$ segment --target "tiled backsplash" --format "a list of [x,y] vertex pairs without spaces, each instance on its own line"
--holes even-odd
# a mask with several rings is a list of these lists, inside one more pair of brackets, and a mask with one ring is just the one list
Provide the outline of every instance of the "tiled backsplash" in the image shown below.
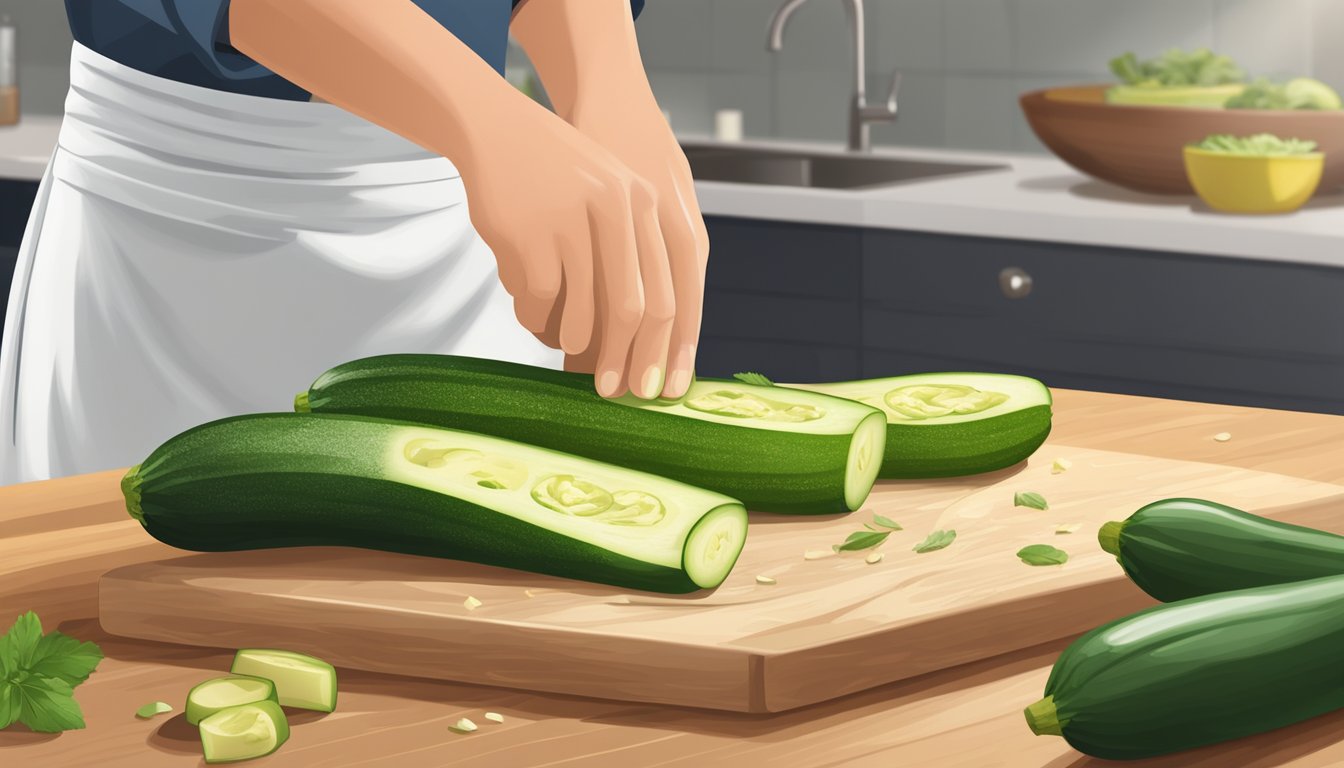
[[[1251,74],[1275,77],[1311,75],[1344,89],[1344,0],[867,0],[867,86],[871,94],[885,94],[892,69],[903,71],[899,121],[872,129],[875,143],[1042,152],[1020,113],[1016,98],[1023,91],[1051,85],[1109,81],[1108,59],[1129,49],[1146,58],[1172,47],[1209,47],[1234,58]],[[784,50],[774,55],[765,50],[767,22],[782,0],[649,0],[639,24],[641,46],[656,94],[679,131],[709,133],[715,109],[742,109],[747,136],[844,141],[851,88],[851,46],[842,0],[814,0],[797,11],[786,32]]]
[[[873,126],[875,143],[1038,152],[1040,148],[1021,117],[1016,98],[1023,91],[1043,86],[1110,79],[1105,63],[1126,49],[1148,57],[1172,46],[1207,46],[1233,57],[1252,74],[1274,76],[1313,75],[1344,89],[1344,0],[866,0],[869,92],[885,94],[893,68],[902,70],[901,116],[895,124]],[[765,49],[767,20],[783,0],[648,0],[638,26],[642,53],[656,94],[679,131],[709,133],[715,109],[742,109],[747,136],[844,141],[851,84],[850,40],[842,0],[814,0],[797,11],[786,33],[784,50],[774,55]],[[21,87],[25,111],[60,112],[66,90],[69,41],[63,3],[58,0],[0,0],[0,13],[10,14],[20,27]]]

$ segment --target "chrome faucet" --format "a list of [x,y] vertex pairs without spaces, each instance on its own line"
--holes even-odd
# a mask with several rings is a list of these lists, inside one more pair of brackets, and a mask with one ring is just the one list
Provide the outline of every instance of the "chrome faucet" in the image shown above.
[[[897,97],[901,78],[899,71],[893,74],[890,91],[885,102],[879,105],[869,105],[867,101],[865,78],[865,25],[863,0],[842,0],[846,7],[854,42],[854,91],[850,107],[848,148],[852,151],[864,152],[871,151],[870,124],[876,122],[890,122],[896,120],[898,113]],[[767,49],[772,52],[782,51],[784,29],[793,13],[808,0],[786,0],[770,20]]]

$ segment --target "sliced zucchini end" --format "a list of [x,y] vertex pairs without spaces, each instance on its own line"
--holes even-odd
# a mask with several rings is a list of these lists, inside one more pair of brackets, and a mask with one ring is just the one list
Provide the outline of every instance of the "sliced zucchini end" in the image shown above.
[[308,391],[304,391],[297,394],[294,399],[294,410],[298,413],[309,413],[311,410]]
[[334,666],[322,660],[302,653],[277,649],[240,649],[235,655],[230,673],[259,677],[274,682],[278,704],[319,712],[334,712],[337,704],[337,680]]
[[269,700],[278,702],[274,683],[267,679],[253,676],[232,674],[203,681],[192,688],[187,696],[185,716],[189,724],[196,725],[213,714],[228,708]]
[[143,510],[141,506],[141,478],[138,473],[142,465],[138,464],[129,469],[120,482],[120,488],[125,499],[128,513],[132,518],[143,525],[145,523]]
[[720,506],[712,510],[698,521],[688,535],[683,555],[683,565],[688,577],[698,586],[705,589],[717,587],[724,581],[734,566],[744,545],[747,533],[747,516],[744,506],[733,503]]
[[1125,525],[1124,521],[1109,521],[1101,526],[1098,532],[1098,542],[1104,551],[1118,558],[1121,556],[1120,547],[1120,537]]
[[867,499],[882,467],[886,445],[887,418],[882,412],[875,411],[862,420],[855,432],[850,446],[845,473],[845,502],[850,511],[858,509]]
[[290,732],[283,710],[272,700],[226,708],[200,721],[199,730],[205,761],[212,764],[253,759],[271,754],[287,741]]
[[1026,707],[1024,713],[1028,725],[1036,735],[1047,735],[1062,736],[1063,723],[1059,719],[1058,711],[1051,695],[1046,697]]

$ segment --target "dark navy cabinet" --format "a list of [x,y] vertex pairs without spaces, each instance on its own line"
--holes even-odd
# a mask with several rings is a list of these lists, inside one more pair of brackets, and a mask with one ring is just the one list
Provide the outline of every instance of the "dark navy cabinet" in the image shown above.
[[973,370],[1031,375],[1053,386],[1211,402],[1344,414],[1344,269],[1101,247],[710,217],[711,252],[700,366],[704,375],[723,375],[746,369],[797,381],[873,377],[934,370]]
[[10,285],[15,268],[17,253],[35,197],[38,186],[37,182],[0,179],[0,333],[3,332],[4,317]]

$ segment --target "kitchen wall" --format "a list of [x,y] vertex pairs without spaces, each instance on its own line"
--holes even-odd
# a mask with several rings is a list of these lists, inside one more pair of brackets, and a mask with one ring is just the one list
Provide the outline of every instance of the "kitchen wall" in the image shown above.
[[[1344,89],[1344,0],[867,0],[868,89],[885,95],[892,69],[903,70],[899,123],[874,126],[875,143],[1043,152],[1021,117],[1016,98],[1023,91],[1051,85],[1108,81],[1107,60],[1129,49],[1145,57],[1171,47],[1209,47],[1233,57],[1252,74],[1270,76],[1312,75]],[[852,79],[850,39],[841,0],[814,0],[797,11],[786,32],[784,50],[774,55],[765,50],[767,20],[783,0],[649,0],[639,24],[641,47],[655,92],[679,131],[709,133],[716,108],[743,109],[747,136],[844,141]]]
[[[1344,0],[867,0],[869,89],[885,94],[891,69],[900,68],[904,74],[899,122],[873,128],[877,143],[1001,150],[1040,151],[1017,108],[1016,96],[1024,90],[1058,84],[1107,80],[1106,60],[1128,49],[1147,56],[1172,46],[1208,46],[1232,56],[1255,75],[1284,76],[1311,74],[1344,89]],[[798,10],[787,32],[784,51],[774,55],[765,50],[766,21],[783,0],[649,0],[638,25],[642,52],[656,93],[678,131],[710,133],[716,108],[742,109],[748,136],[842,141],[845,135],[852,54],[841,0],[814,0]],[[24,112],[60,113],[68,81],[69,33],[61,0],[0,0],[0,14],[9,14],[20,27],[20,75]]]

